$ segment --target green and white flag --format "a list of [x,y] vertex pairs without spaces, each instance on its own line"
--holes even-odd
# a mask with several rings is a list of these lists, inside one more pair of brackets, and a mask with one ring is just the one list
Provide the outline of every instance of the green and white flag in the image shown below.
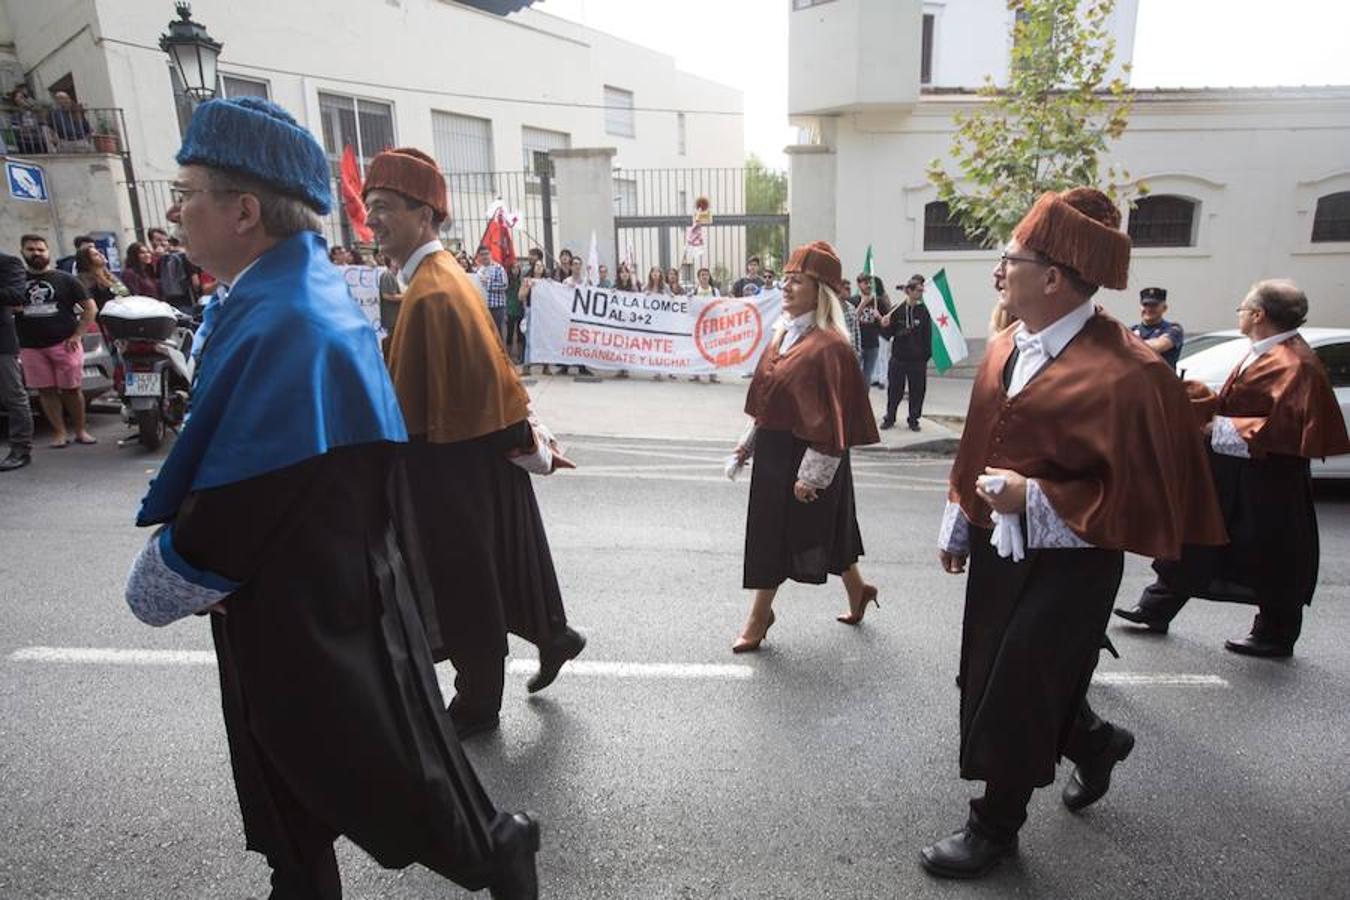
[[933,360],[938,373],[943,373],[968,356],[968,349],[962,331],[954,302],[944,269],[939,271],[931,280],[943,299],[943,308],[935,311],[933,316],[932,343]]
[[872,247],[869,243],[866,253],[862,271],[862,275],[870,277],[874,275],[873,266],[873,252]]

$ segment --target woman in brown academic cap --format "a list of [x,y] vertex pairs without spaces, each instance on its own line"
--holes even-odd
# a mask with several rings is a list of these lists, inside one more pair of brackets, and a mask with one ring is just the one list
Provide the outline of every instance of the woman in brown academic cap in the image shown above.
[[747,521],[743,586],[755,591],[750,617],[732,649],[737,653],[757,650],[774,620],[772,604],[779,586],[787,579],[821,585],[831,573],[843,577],[850,610],[837,619],[847,624],[860,624],[867,602],[876,603],[877,589],[865,583],[856,563],[864,551],[856,515],[848,448],[878,442],[877,428],[838,296],[843,283],[840,260],[832,247],[823,241],[796,248],[784,269],[783,297],[784,315],[755,371],[744,409],[755,421],[735,450],[739,463],[754,455]]

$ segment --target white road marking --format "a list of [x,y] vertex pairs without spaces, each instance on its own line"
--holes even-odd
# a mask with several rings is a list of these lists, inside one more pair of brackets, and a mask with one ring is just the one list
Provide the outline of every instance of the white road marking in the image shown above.
[[1100,685],[1141,686],[1229,687],[1230,683],[1217,675],[1177,673],[1098,672],[1093,675],[1093,682]]
[[[11,653],[9,658],[14,661],[77,664],[167,666],[213,666],[217,660],[213,651],[62,647],[35,646],[22,648]],[[744,679],[753,677],[755,670],[752,666],[731,664],[645,663],[576,660],[566,664],[564,671],[570,675],[637,679]],[[510,659],[506,671],[512,675],[534,675],[538,670],[538,662],[532,659]]]
[[[567,662],[563,670],[564,675],[609,677],[615,678],[678,679],[747,679],[753,677],[755,669],[749,665],[729,664],[644,663],[579,660]],[[538,661],[530,659],[511,659],[506,672],[513,675],[534,675],[538,670]]]

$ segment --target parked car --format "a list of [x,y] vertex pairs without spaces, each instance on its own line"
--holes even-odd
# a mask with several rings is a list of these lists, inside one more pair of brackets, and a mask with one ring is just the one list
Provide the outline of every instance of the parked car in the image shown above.
[[[84,357],[82,387],[86,404],[90,403],[114,388],[114,360],[104,341],[97,323],[92,323],[83,337]],[[36,404],[37,391],[29,388],[30,399]]]
[[[1250,342],[1235,328],[1187,338],[1176,368],[1181,378],[1202,382],[1216,392],[1220,390],[1231,372],[1241,361],[1249,350]],[[1350,329],[1304,327],[1300,333],[1322,362],[1328,373],[1343,416],[1350,423]],[[1350,453],[1322,460],[1312,460],[1311,473],[1313,478],[1350,478]]]

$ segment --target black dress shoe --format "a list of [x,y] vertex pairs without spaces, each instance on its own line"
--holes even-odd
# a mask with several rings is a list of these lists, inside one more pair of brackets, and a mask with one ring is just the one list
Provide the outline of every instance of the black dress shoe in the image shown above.
[[1144,626],[1147,631],[1160,634],[1166,634],[1169,629],[1169,622],[1155,617],[1141,607],[1137,606],[1131,609],[1117,608],[1113,611],[1115,615],[1132,623]]
[[920,432],[920,423],[916,420],[912,420],[907,423],[910,431],[916,432]]
[[1133,734],[1122,727],[1113,726],[1114,732],[1104,751],[1092,762],[1076,766],[1062,793],[1062,801],[1070,811],[1077,812],[1091,805],[1105,795],[1109,789],[1112,771],[1116,764],[1127,758],[1136,742]]
[[541,647],[539,653],[539,671],[527,684],[527,691],[532,694],[542,690],[550,685],[556,678],[563,665],[580,654],[586,645],[586,637],[569,627],[547,647]]
[[12,449],[3,460],[0,460],[0,471],[12,471],[26,466],[31,463],[31,453]]
[[895,419],[888,417],[884,417],[879,427],[882,429],[889,429],[895,426]]
[[1293,645],[1261,638],[1254,635],[1249,635],[1241,639],[1225,641],[1225,649],[1241,655],[1268,658],[1287,658],[1293,655]]
[[540,846],[540,829],[535,813],[518,812],[507,816],[501,816],[493,825],[494,850],[493,855],[496,869],[488,891],[493,900],[537,900],[539,893],[535,858]]
[[462,742],[478,735],[497,730],[500,725],[500,717],[498,713],[467,714],[461,713],[452,707],[450,713],[450,718],[458,739]]
[[922,849],[920,856],[920,863],[926,871],[938,877],[966,879],[982,877],[995,867],[1002,859],[1016,852],[1017,842],[1015,837],[1009,842],[994,841],[967,826],[958,831]]

